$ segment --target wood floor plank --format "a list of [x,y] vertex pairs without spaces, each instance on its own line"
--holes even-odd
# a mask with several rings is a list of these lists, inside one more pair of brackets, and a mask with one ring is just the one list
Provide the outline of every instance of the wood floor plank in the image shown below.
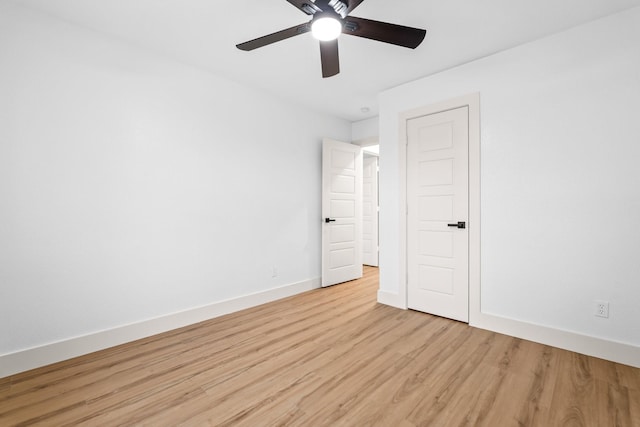
[[400,310],[376,303],[378,283],[376,268],[366,268],[363,279],[309,292],[24,373],[0,379],[0,426],[42,425],[121,426],[384,426],[405,427],[428,426],[640,426],[640,369],[469,327],[465,324],[417,312]]
[[[361,387],[372,387],[375,382],[370,380],[375,378],[377,373],[385,369],[395,359],[403,357],[385,350],[388,345],[400,344],[399,340],[405,337],[385,331],[384,335],[376,334],[380,337],[384,336],[383,343],[369,337],[364,337],[365,341],[358,345],[354,337],[345,330],[344,335],[349,339],[338,340],[332,344],[325,342],[322,348],[331,348],[330,357],[326,357],[322,363],[311,366],[306,362],[297,366],[300,376],[311,367],[313,372],[321,378],[321,384],[310,389],[302,390],[296,395],[286,396],[286,402],[289,406],[293,404],[301,411],[307,406],[323,406],[327,410],[331,402],[324,406],[321,401],[324,396],[333,394],[344,382],[349,382],[349,388],[353,389],[355,385],[354,380],[345,377],[345,372],[361,372],[358,376],[362,383]],[[276,410],[275,405],[271,405],[249,414],[237,425],[255,425],[258,421],[268,415],[268,411]],[[365,369],[343,369],[350,363],[359,363],[365,365],[370,374],[366,375]],[[352,347],[353,343],[365,354],[354,352]],[[313,424],[309,417],[305,415],[304,419],[307,425]],[[379,355],[389,353],[391,360]],[[429,319],[420,319],[419,324],[424,324]],[[394,337],[395,341],[388,340]]]
[[[390,326],[383,323],[374,324],[370,323],[362,335],[359,329],[350,334],[351,340],[339,340],[332,346],[319,346],[318,357],[312,356],[306,359],[304,364],[293,369],[284,364],[281,368],[275,368],[261,374],[270,377],[275,377],[279,380],[271,384],[272,390],[280,394],[280,383],[282,378],[292,375],[296,378],[305,377],[309,371],[321,378],[320,386],[313,389],[314,393],[321,389],[321,396],[327,389],[332,390],[340,380],[344,380],[344,375],[352,371],[348,367],[355,365],[360,366],[375,359],[374,355],[355,354],[352,350],[353,346],[363,341],[372,346],[382,346]],[[272,399],[268,391],[253,394],[255,375],[248,375],[244,382],[240,382],[240,387],[232,392],[240,399],[246,402],[250,402],[254,399],[253,395],[259,396],[257,400]],[[227,397],[230,390],[211,389],[207,392],[219,399],[228,401]],[[223,404],[216,407],[216,421],[220,421],[225,405]],[[312,405],[318,405],[317,399],[313,399]],[[299,404],[301,409],[305,410],[304,404]],[[356,338],[355,333],[361,335]],[[223,415],[223,421],[227,421]]]
[[[554,425],[568,425],[585,426],[589,422],[597,422],[597,416],[594,417],[594,404],[598,403],[595,383],[590,366],[592,361],[586,356],[568,352],[559,352],[560,357],[558,373],[553,391],[553,398],[550,416]],[[585,402],[591,402],[590,406]]]
[[553,395],[548,391],[553,389],[555,379],[553,375],[557,366],[557,360],[556,353],[552,347],[535,344],[527,341],[522,341],[524,357],[520,366],[516,379],[520,383],[513,384],[501,390],[503,405],[513,398],[511,393],[515,390],[525,390],[525,395],[520,401],[520,405],[515,419],[519,425],[528,426],[544,426],[545,421],[548,417]]
[[[415,396],[420,397],[419,391],[426,382],[431,380],[431,376],[437,369],[438,364],[450,356],[456,347],[463,344],[469,335],[460,335],[457,331],[451,332],[462,325],[430,316],[426,317],[432,321],[428,325],[432,327],[430,335],[429,329],[425,328],[421,331],[424,335],[422,340],[403,339],[403,342],[412,344],[412,350],[397,358],[395,365],[390,365],[386,371],[381,372],[370,380],[374,390],[369,390],[367,398],[344,415],[347,422],[375,423],[394,413],[403,413],[403,418],[414,404]],[[383,422],[389,425],[395,425],[398,420]],[[384,402],[384,398],[392,398],[392,402]],[[408,404],[404,408],[397,410],[401,404]],[[389,392],[399,390],[394,394]],[[389,407],[394,410],[388,411]]]
[[632,389],[627,389],[629,395],[628,400],[629,398],[630,417],[632,426],[640,426],[640,390]]

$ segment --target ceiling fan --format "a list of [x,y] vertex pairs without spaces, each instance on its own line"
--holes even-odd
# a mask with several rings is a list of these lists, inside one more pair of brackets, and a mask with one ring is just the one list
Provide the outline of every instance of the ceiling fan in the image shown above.
[[238,49],[249,51],[311,31],[315,38],[320,41],[322,72],[324,78],[334,76],[340,72],[337,37],[342,33],[379,41],[414,49],[425,39],[426,30],[355,17],[348,15],[365,0],[286,0],[306,14],[312,16],[309,22],[286,29],[249,41],[236,45]]

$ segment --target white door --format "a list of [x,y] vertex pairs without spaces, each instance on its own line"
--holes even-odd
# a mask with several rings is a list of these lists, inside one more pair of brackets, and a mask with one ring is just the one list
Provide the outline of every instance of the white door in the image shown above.
[[362,240],[363,252],[363,264],[378,267],[378,156],[366,156],[363,161],[363,236]]
[[362,254],[362,152],[359,146],[333,140],[325,139],[323,143],[323,161],[322,222],[322,286],[324,287],[359,278],[363,276]]
[[468,323],[469,302],[468,255],[468,227],[475,224],[468,224],[468,179],[469,171],[468,159],[469,133],[468,106],[407,120],[407,237],[408,307],[414,309]]

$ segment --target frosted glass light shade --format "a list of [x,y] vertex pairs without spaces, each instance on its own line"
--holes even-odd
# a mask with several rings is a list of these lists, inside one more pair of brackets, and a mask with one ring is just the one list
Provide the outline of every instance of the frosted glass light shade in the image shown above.
[[342,30],[342,25],[339,20],[332,17],[323,17],[315,20],[312,24],[312,33],[315,38],[321,41],[329,41],[334,40],[338,38]]

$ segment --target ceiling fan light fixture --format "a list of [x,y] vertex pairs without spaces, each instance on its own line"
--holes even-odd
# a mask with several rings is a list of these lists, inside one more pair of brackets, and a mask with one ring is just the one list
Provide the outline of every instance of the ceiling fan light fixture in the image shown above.
[[317,39],[321,41],[330,41],[334,40],[338,38],[342,31],[342,24],[340,20],[332,16],[322,16],[313,20],[311,28],[313,36]]

